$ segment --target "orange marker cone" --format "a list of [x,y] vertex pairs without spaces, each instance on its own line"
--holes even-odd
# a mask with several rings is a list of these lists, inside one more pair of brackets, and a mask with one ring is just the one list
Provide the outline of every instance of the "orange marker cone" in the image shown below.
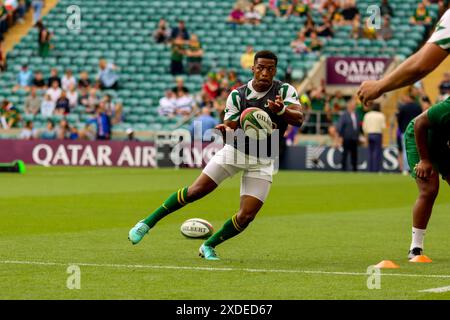
[[400,268],[399,265],[396,264],[392,261],[388,260],[384,260],[382,261],[376,265],[375,264],[375,268],[387,268],[391,269],[396,268]]
[[410,262],[417,263],[431,263],[432,261],[431,259],[424,255],[417,255],[419,256],[415,256],[413,259],[409,260]]

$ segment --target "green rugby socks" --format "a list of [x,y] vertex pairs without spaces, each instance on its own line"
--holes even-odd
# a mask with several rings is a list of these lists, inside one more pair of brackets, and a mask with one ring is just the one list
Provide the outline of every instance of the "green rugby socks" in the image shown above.
[[237,222],[237,215],[235,214],[232,218],[225,222],[221,229],[211,236],[205,243],[206,246],[215,247],[225,241],[237,235],[242,232],[245,228],[242,228]]
[[142,221],[146,224],[151,228],[160,220],[169,214],[183,207],[187,204],[187,197],[188,187],[184,187],[179,190],[168,197],[159,208],[158,208],[149,216]]

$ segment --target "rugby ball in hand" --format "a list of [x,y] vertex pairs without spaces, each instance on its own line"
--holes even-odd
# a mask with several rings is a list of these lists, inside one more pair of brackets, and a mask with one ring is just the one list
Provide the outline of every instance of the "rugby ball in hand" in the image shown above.
[[246,135],[253,139],[261,140],[266,138],[271,135],[273,130],[272,123],[271,119],[267,112],[261,109],[254,107],[248,108],[243,111],[240,117],[240,124]]
[[203,219],[197,218],[193,218],[185,221],[181,226],[180,230],[182,234],[186,237],[191,238],[206,238],[212,235],[214,232],[213,226],[207,221]]

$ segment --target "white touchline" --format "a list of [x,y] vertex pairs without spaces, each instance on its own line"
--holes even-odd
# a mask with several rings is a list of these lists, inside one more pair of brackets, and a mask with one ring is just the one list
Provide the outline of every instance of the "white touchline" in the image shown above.
[[445,286],[447,287],[443,287],[433,288],[424,290],[420,290],[417,292],[426,292],[437,293],[441,293],[450,291],[450,286]]
[[[292,273],[315,274],[340,275],[361,276],[367,276],[367,272],[339,272],[314,270],[295,270],[273,269],[262,269],[240,268],[203,267],[187,266],[175,266],[153,265],[137,265],[115,264],[76,263],[73,262],[65,263],[58,262],[22,261],[4,260],[6,261],[0,261],[0,264],[34,265],[49,266],[63,266],[74,265],[90,267],[111,268],[122,268],[137,269],[141,268],[148,269],[163,269],[180,270],[203,271],[223,271],[221,272],[231,271],[235,272],[237,271],[255,273]],[[442,278],[450,278],[450,275],[440,275],[412,274],[390,273],[381,273],[382,276],[413,277]]]

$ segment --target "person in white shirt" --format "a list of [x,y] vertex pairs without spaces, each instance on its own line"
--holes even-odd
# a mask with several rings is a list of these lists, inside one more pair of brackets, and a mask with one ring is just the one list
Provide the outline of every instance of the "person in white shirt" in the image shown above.
[[195,105],[195,101],[192,96],[188,94],[185,90],[181,89],[180,88],[177,92],[177,97],[175,102],[176,106],[176,112],[177,114],[185,116],[186,115],[190,115]]
[[69,102],[69,107],[72,109],[77,107],[78,105],[78,103],[79,95],[77,90],[75,84],[71,84],[69,85],[69,89],[66,93],[66,97],[68,98]]
[[46,91],[46,95],[49,95],[54,103],[56,103],[56,102],[59,98],[61,96],[62,90],[59,86],[58,82],[55,80],[54,82],[53,80],[51,87]]
[[49,117],[53,115],[53,112],[55,108],[56,104],[56,102],[52,100],[52,98],[48,93],[47,95],[46,93],[45,98],[42,103],[40,108],[41,112],[41,115],[45,117]]
[[19,136],[19,139],[26,140],[30,140],[36,138],[37,134],[36,129],[33,128],[33,122],[31,121],[27,121]]
[[173,116],[176,110],[176,98],[175,93],[171,90],[166,90],[165,95],[165,96],[160,99],[159,102],[159,106],[158,111],[160,115],[165,116]]
[[380,110],[380,106],[378,103],[374,103],[371,108],[371,111],[365,114],[362,127],[364,132],[368,139],[368,146],[369,158],[368,156],[369,170],[371,172],[380,172],[382,164],[382,137],[383,131],[386,127],[386,119],[384,114]]
[[71,70],[69,69],[67,69],[65,74],[62,78],[61,81],[62,85],[62,89],[65,91],[68,91],[71,85],[75,85],[74,86],[77,84],[77,80],[76,79],[73,75]]

